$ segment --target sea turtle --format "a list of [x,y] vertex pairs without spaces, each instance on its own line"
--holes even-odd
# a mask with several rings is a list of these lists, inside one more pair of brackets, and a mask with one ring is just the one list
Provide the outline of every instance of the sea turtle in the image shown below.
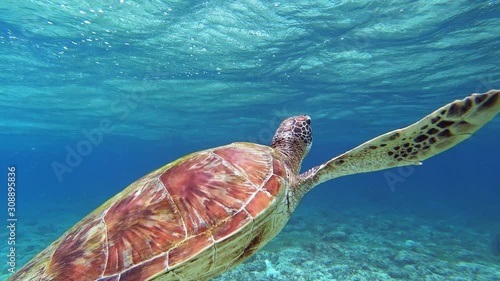
[[418,165],[422,161],[454,146],[469,137],[500,111],[500,90],[492,90],[483,94],[475,94],[442,107],[410,126],[386,133],[305,172],[300,174],[301,163],[312,145],[311,119],[306,115],[291,117],[282,122],[272,141],[271,147],[257,144],[240,142],[189,154],[139,179],[86,217],[29,262],[8,280],[35,280],[74,281],[97,280],[103,281],[178,280],[206,280],[222,273],[244,261],[271,240],[284,226],[304,194],[320,183],[337,177],[407,165]]

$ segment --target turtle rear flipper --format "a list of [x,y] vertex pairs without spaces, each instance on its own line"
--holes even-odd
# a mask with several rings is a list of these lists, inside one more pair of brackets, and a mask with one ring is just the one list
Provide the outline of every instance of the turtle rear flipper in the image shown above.
[[357,147],[338,156],[321,165],[315,167],[301,175],[310,184],[305,184],[310,188],[322,182],[341,176],[380,170],[407,165],[420,165],[421,161],[434,156],[456,145],[469,137],[494,117],[500,110],[500,90],[491,90],[483,94],[473,94],[461,100],[457,100],[442,107],[410,126],[389,132],[366,142]]

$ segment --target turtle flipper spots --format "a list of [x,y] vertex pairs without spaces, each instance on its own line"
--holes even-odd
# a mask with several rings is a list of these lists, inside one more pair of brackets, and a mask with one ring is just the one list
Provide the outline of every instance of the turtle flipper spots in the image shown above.
[[[500,111],[500,91],[496,90],[492,90],[483,94],[474,94],[461,100],[458,100],[442,107],[413,125],[403,129],[407,135],[414,134],[419,134],[413,140],[414,143],[422,143],[424,149],[417,151],[416,155],[419,160],[423,160],[442,152],[454,146],[467,138],[489,121]],[[419,131],[417,125],[423,125]]]
[[310,170],[302,175],[307,180],[312,180],[314,185],[336,177],[352,174],[374,171],[400,166],[421,164],[421,161],[436,155],[456,145],[469,137],[476,131],[496,116],[500,109],[500,90],[492,90],[483,94],[473,94],[461,100],[457,100],[442,107],[415,123],[407,127],[389,132],[373,139],[325,163]]

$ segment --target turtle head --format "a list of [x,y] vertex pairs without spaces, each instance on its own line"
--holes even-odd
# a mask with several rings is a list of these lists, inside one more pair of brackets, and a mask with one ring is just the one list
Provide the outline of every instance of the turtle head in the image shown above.
[[289,117],[283,121],[277,130],[272,140],[271,146],[279,151],[287,157],[286,161],[295,172],[299,172],[301,163],[304,157],[306,156],[310,149],[312,144],[312,139],[311,118],[306,115],[301,115],[299,116]]

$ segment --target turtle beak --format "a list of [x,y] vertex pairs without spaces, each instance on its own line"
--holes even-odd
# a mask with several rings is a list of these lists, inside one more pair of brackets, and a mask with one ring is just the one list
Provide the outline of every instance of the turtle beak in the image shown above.
[[311,124],[311,118],[307,115],[302,115],[295,117],[296,121],[301,121],[305,122],[304,121],[309,125]]

